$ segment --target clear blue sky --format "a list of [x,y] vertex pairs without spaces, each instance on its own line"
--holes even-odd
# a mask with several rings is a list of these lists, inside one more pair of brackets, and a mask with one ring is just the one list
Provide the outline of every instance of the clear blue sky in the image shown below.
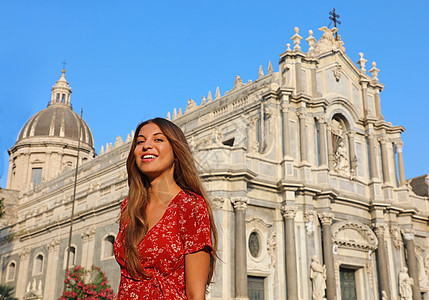
[[375,60],[380,71],[379,78],[386,88],[381,95],[383,113],[387,121],[407,128],[403,134],[406,174],[407,178],[429,173],[429,118],[428,73],[429,69],[427,24],[429,1],[207,1],[26,1],[1,1],[0,11],[0,186],[5,188],[8,164],[7,149],[13,145],[22,126],[35,113],[45,108],[50,98],[50,88],[60,76],[61,63],[64,59],[68,62],[66,76],[73,90],[71,101],[76,112],[84,108],[84,118],[92,130],[97,154],[101,146],[114,141],[119,134],[123,139],[142,120],[156,116],[164,116],[175,107],[184,109],[189,97],[199,103],[202,97],[219,86],[222,94],[233,87],[235,76],[239,74],[244,81],[257,79],[259,65],[263,65],[265,72],[270,59],[277,72],[279,54],[285,51],[295,26],[299,26],[301,36],[307,38],[309,29],[313,30],[317,39],[322,35],[316,28],[329,25],[328,13],[334,6],[340,15],[340,33],[345,44],[347,54],[355,63],[359,58],[358,52],[364,52],[368,67]]

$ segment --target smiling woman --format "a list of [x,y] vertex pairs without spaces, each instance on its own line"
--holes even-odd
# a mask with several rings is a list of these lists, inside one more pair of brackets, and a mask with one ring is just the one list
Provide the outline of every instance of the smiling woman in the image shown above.
[[121,268],[121,279],[117,299],[204,299],[207,286],[210,284],[214,269],[217,246],[217,236],[210,205],[207,199],[196,169],[191,152],[183,132],[173,123],[161,118],[155,118],[142,123],[137,126],[127,162],[129,194],[122,204],[119,233],[115,241],[114,249],[116,258]]

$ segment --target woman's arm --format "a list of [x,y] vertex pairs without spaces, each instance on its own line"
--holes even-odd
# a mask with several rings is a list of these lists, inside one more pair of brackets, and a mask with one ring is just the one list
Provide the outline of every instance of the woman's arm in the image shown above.
[[201,300],[205,299],[205,293],[207,282],[209,270],[210,260],[210,254],[204,248],[203,250],[185,255],[185,282],[186,294],[189,300]]

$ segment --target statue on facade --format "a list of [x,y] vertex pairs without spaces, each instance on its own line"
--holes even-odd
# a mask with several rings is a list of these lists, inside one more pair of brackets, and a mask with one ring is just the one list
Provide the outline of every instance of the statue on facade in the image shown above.
[[413,279],[409,277],[408,272],[408,268],[406,267],[402,267],[402,268],[399,275],[399,289],[400,299],[403,300],[412,300],[412,290],[411,286],[414,284]]
[[336,172],[342,175],[347,175],[348,171],[349,160],[347,156],[347,150],[343,142],[341,141],[338,146],[334,156],[335,157],[334,168]]
[[326,274],[326,266],[322,265],[319,261],[317,257],[318,256],[313,256],[312,258],[310,274],[310,278],[312,279],[312,286],[313,290],[312,299],[315,300],[325,300],[326,279],[327,275]]
[[385,290],[383,290],[382,293],[382,299],[380,300],[389,300],[387,294]]

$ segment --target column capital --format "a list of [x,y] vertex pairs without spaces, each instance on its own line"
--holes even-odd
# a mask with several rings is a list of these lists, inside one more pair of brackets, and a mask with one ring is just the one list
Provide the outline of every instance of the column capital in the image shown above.
[[387,138],[384,136],[383,136],[378,139],[381,144],[384,145],[387,143]]
[[82,237],[84,242],[86,242],[93,239],[95,235],[96,230],[95,227],[91,227],[86,230],[86,231],[81,234],[81,238]]
[[395,141],[394,143],[396,148],[398,152],[402,152],[403,142],[401,141]]
[[284,218],[290,218],[294,219],[296,215],[296,213],[298,209],[296,206],[291,206],[283,205],[281,209],[282,214]]
[[231,202],[236,210],[245,210],[247,206],[248,202],[248,198],[246,197],[232,197],[231,200]]
[[28,259],[29,255],[30,255],[30,251],[29,248],[25,247],[19,252],[20,259],[23,260]]
[[327,121],[327,120],[326,116],[322,115],[320,116],[316,116],[317,121],[321,124],[325,124]]
[[56,238],[52,240],[48,245],[48,251],[51,251],[49,252],[56,250],[58,250],[60,242],[59,239]]
[[387,227],[386,224],[382,223],[375,223],[371,224],[371,226],[373,230],[376,235],[384,235],[385,232]]
[[297,112],[297,117],[298,115],[299,119],[305,119],[307,114],[305,112],[301,111],[299,112]]
[[210,200],[211,203],[213,208],[215,208],[219,209],[223,208],[223,206],[225,202],[225,198],[223,197],[214,197],[210,198]]
[[354,131],[347,131],[346,133],[349,138],[354,138],[356,134],[356,132]]
[[402,229],[401,231],[404,239],[408,241],[410,240],[414,240],[415,236],[415,230],[411,228],[407,229]]
[[281,103],[281,108],[283,113],[289,112],[288,111],[288,102],[283,100]]
[[323,212],[318,214],[322,225],[331,225],[334,217],[334,214],[329,212]]

